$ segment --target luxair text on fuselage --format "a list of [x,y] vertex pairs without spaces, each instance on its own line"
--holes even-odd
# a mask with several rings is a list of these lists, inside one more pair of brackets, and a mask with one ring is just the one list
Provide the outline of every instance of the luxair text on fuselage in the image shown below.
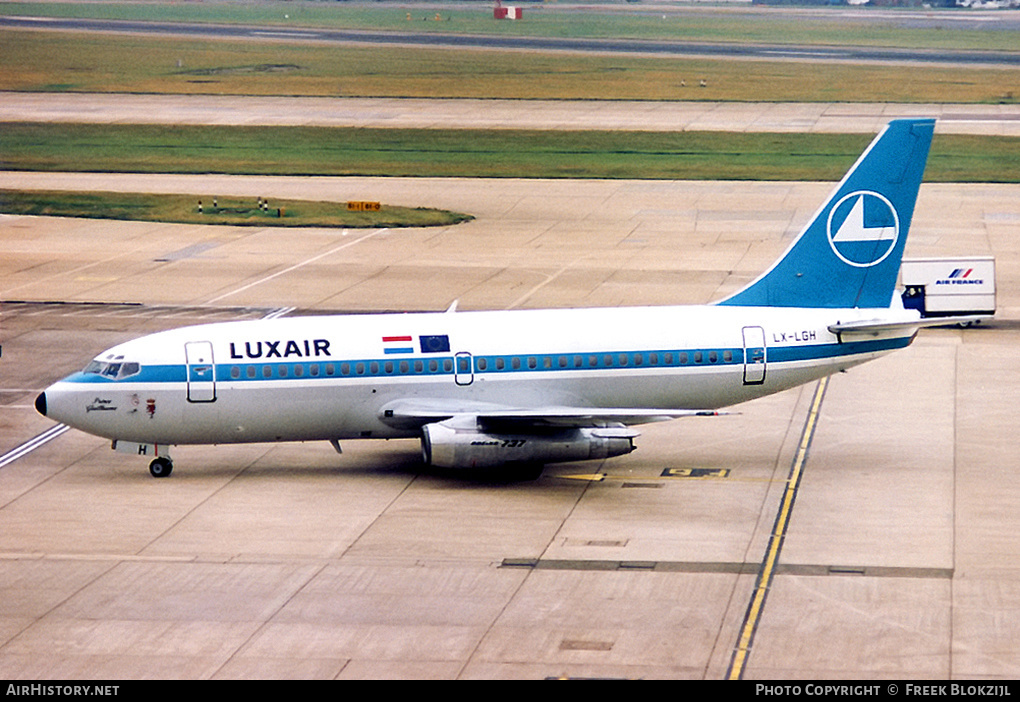
[[266,340],[229,342],[230,358],[234,360],[283,358],[313,358],[330,356],[330,341],[326,339],[305,339],[301,340]]

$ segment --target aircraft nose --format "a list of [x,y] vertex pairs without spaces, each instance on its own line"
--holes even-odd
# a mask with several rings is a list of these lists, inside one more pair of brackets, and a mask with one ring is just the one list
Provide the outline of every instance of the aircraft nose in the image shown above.
[[46,393],[42,391],[37,397],[34,404],[36,409],[41,415],[46,416],[47,412],[47,406]]

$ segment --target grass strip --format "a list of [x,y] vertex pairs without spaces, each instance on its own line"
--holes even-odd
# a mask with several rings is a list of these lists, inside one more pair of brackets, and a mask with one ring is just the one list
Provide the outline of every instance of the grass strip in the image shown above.
[[396,46],[376,47],[251,42],[245,43],[79,33],[0,31],[0,89],[21,91],[351,97],[382,97],[714,101],[960,103],[1015,104],[1020,98],[1020,70],[971,67],[911,66],[906,80],[903,66],[868,63],[828,63],[821,67],[806,61],[746,61],[590,54],[476,50],[451,50]]
[[14,214],[239,226],[374,228],[445,226],[473,219],[468,215],[441,210],[380,205],[378,209],[349,210],[347,203],[294,200],[272,200],[194,195],[175,195],[128,193],[0,190],[0,213]]
[[[201,173],[276,175],[586,178],[823,181],[838,179],[872,139],[872,135],[678,132],[378,129],[338,128],[178,126],[9,123],[0,132],[0,168],[10,170],[89,172]],[[938,134],[933,144],[925,179],[930,182],[1020,182],[1020,138]]]

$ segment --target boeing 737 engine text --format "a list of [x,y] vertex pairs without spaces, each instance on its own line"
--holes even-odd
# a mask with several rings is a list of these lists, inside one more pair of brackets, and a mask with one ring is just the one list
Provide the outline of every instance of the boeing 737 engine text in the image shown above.
[[85,369],[49,386],[36,400],[37,411],[57,421],[113,441],[114,447],[153,457],[149,471],[161,478],[173,470],[166,448],[173,445],[326,440],[339,451],[341,439],[413,437],[419,439],[425,464],[450,469],[531,468],[551,462],[602,459],[632,452],[638,424],[702,414],[806,383],[908,346],[920,327],[947,320],[922,320],[917,311],[904,309],[894,288],[934,128],[934,119],[907,119],[892,121],[864,152],[782,257],[749,285],[713,305],[591,309],[435,313],[284,318],[200,325],[162,332],[121,344],[99,355]]

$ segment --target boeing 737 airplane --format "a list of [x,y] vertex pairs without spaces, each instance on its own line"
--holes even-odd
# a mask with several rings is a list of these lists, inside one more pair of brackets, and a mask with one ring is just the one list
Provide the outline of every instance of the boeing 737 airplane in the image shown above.
[[954,320],[925,320],[899,303],[896,279],[934,129],[934,119],[893,120],[862,155],[782,257],[749,285],[713,305],[518,311],[459,312],[286,318],[198,325],[154,334],[110,348],[80,371],[46,388],[34,403],[42,415],[112,441],[115,449],[152,457],[150,473],[168,477],[173,467],[167,448],[172,445],[325,440],[339,452],[341,439],[418,437],[426,465],[453,469],[532,468],[553,462],[608,458],[632,452],[638,424],[704,414],[818,379],[909,345],[920,327]]

